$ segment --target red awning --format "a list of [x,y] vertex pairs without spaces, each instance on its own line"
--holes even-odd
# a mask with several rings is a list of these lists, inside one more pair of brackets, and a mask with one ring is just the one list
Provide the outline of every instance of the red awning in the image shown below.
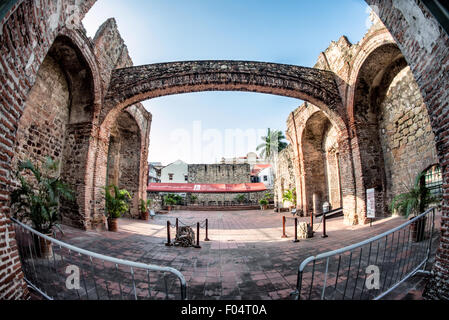
[[161,192],[184,193],[239,193],[254,192],[263,191],[267,190],[263,183],[253,183],[231,184],[201,184],[179,183],[149,183],[147,190],[149,192]]

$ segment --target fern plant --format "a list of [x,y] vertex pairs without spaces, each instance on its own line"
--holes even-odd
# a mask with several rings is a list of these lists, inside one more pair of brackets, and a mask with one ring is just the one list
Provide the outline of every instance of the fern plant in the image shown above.
[[[128,203],[131,198],[130,193],[125,189],[119,189],[116,185],[111,185],[103,187],[104,191],[103,194],[105,198],[106,208],[106,214],[108,218],[120,218],[124,213],[128,211],[129,208]],[[114,191],[111,193],[111,189]]]
[[150,208],[152,203],[152,201],[151,199],[147,199],[146,201],[142,199],[140,199],[140,201],[139,208],[141,213],[144,213],[148,211],[148,208]]
[[237,202],[241,204],[245,202],[246,198],[245,195],[241,194],[239,196],[238,194],[235,198]]
[[[54,161],[51,157],[47,157],[42,169],[39,166],[35,165],[29,160],[19,162],[18,169],[15,174],[21,186],[11,192],[11,205],[14,217],[21,221],[27,220],[31,221],[34,229],[42,233],[47,234],[51,233],[54,227],[58,227],[58,223],[60,219],[59,208],[61,199],[72,200],[74,199],[73,193],[67,184],[63,182],[59,175],[59,161]],[[24,171],[30,172],[32,175],[23,176]]]
[[425,173],[421,173],[416,176],[413,187],[407,187],[408,192],[403,193],[395,196],[392,201],[391,206],[392,211],[396,210],[399,214],[407,218],[411,215],[415,215],[420,213],[424,211],[430,204],[437,203],[441,200],[440,197],[433,196],[428,188],[421,181],[423,178]]
[[296,188],[292,188],[294,189],[290,189],[286,190],[282,196],[283,202],[289,202],[293,205],[296,206],[297,199],[296,198]]

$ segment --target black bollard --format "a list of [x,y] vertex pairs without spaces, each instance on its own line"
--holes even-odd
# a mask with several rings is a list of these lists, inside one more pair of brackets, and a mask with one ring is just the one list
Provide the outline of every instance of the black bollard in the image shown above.
[[172,246],[170,235],[170,221],[167,221],[167,243],[164,244],[167,246]]
[[179,229],[179,225],[178,218],[176,218],[176,238],[178,238]]
[[298,220],[299,219],[295,218],[295,239],[292,241],[295,243],[299,242],[298,238],[297,229],[298,224]]
[[206,232],[205,230],[206,235],[204,241],[210,241],[210,239],[208,237],[208,219],[206,219],[205,222],[205,228]]
[[197,238],[196,236],[197,240],[196,238],[197,241],[195,246],[193,247],[197,248],[201,248],[200,243],[199,237],[200,229],[200,224],[201,223],[197,222]]
[[323,224],[323,233],[322,238],[326,238],[329,236],[326,233],[326,213],[323,212],[322,222]]

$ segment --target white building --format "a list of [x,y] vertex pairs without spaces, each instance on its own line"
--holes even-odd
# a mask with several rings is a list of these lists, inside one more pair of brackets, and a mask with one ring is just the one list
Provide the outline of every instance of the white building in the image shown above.
[[161,172],[161,168],[162,170],[163,166],[160,162],[150,162],[148,166],[148,183],[160,183],[161,181],[161,176],[160,178]]
[[251,175],[251,182],[256,183],[264,183],[266,188],[271,190],[274,186],[274,172],[273,168],[271,164],[256,164],[252,166]]
[[182,160],[178,160],[166,166],[161,169],[161,183],[187,183],[188,181],[188,164],[182,161]]
[[258,173],[259,181],[265,184],[266,188],[268,189],[272,189],[274,186],[274,178],[272,165],[268,167],[264,168]]
[[266,162],[264,159],[260,159],[256,153],[254,152],[249,152],[246,156],[242,157],[226,158],[222,158],[220,162],[222,164],[243,164],[247,163],[251,165],[252,166],[256,164],[261,164]]

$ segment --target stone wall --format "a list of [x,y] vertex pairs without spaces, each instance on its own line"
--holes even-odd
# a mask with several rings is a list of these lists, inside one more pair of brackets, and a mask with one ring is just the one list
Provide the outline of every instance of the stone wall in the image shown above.
[[[46,55],[58,33],[68,32],[63,28],[68,14],[63,10],[60,3],[45,1],[16,1],[0,21],[0,140],[0,263],[0,299],[24,299],[28,298],[28,292],[24,281],[16,244],[14,230],[8,217],[10,213],[9,200],[10,187],[13,183],[12,171],[14,170],[13,161],[15,148],[25,144],[17,142],[17,133],[20,119],[25,109],[27,98],[37,78],[37,75]],[[81,19],[95,1],[91,0],[79,3]],[[76,5],[75,1],[64,1],[65,5]],[[48,19],[51,15],[57,18],[52,20]]]
[[[235,205],[239,203],[236,198],[242,195],[245,197],[244,205],[245,204],[259,205],[259,200],[265,197],[266,193],[272,193],[272,190],[268,190],[264,191],[255,192],[247,193],[186,193],[186,204],[190,205],[209,206]],[[153,210],[157,210],[156,211],[164,209],[163,202],[164,193],[152,192],[148,192],[147,197],[153,201],[152,206]],[[194,203],[190,201],[190,195],[198,197]]]
[[281,208],[289,206],[288,204],[283,202],[282,196],[286,190],[291,190],[296,188],[295,174],[294,161],[294,153],[292,144],[289,144],[287,148],[281,151],[278,155],[276,170],[275,178],[274,191],[274,201],[276,206]]
[[188,183],[221,183],[226,184],[249,183],[251,182],[251,172],[249,164],[188,164]]
[[407,191],[406,187],[413,184],[417,173],[421,172],[430,166],[438,162],[434,140],[435,138],[431,128],[429,117],[418,88],[409,67],[406,67],[396,75],[388,90],[385,99],[380,106],[379,119],[379,134],[383,152],[386,171],[387,204],[391,202],[392,196]]
[[66,133],[66,127],[68,123],[70,107],[69,102],[70,94],[67,81],[62,69],[56,61],[51,57],[47,57],[43,62],[38,72],[36,81],[27,99],[24,112],[19,122],[12,166],[17,169],[17,162],[31,159],[36,165],[41,166],[45,163],[45,159],[48,155],[56,160],[61,160],[63,152]]

